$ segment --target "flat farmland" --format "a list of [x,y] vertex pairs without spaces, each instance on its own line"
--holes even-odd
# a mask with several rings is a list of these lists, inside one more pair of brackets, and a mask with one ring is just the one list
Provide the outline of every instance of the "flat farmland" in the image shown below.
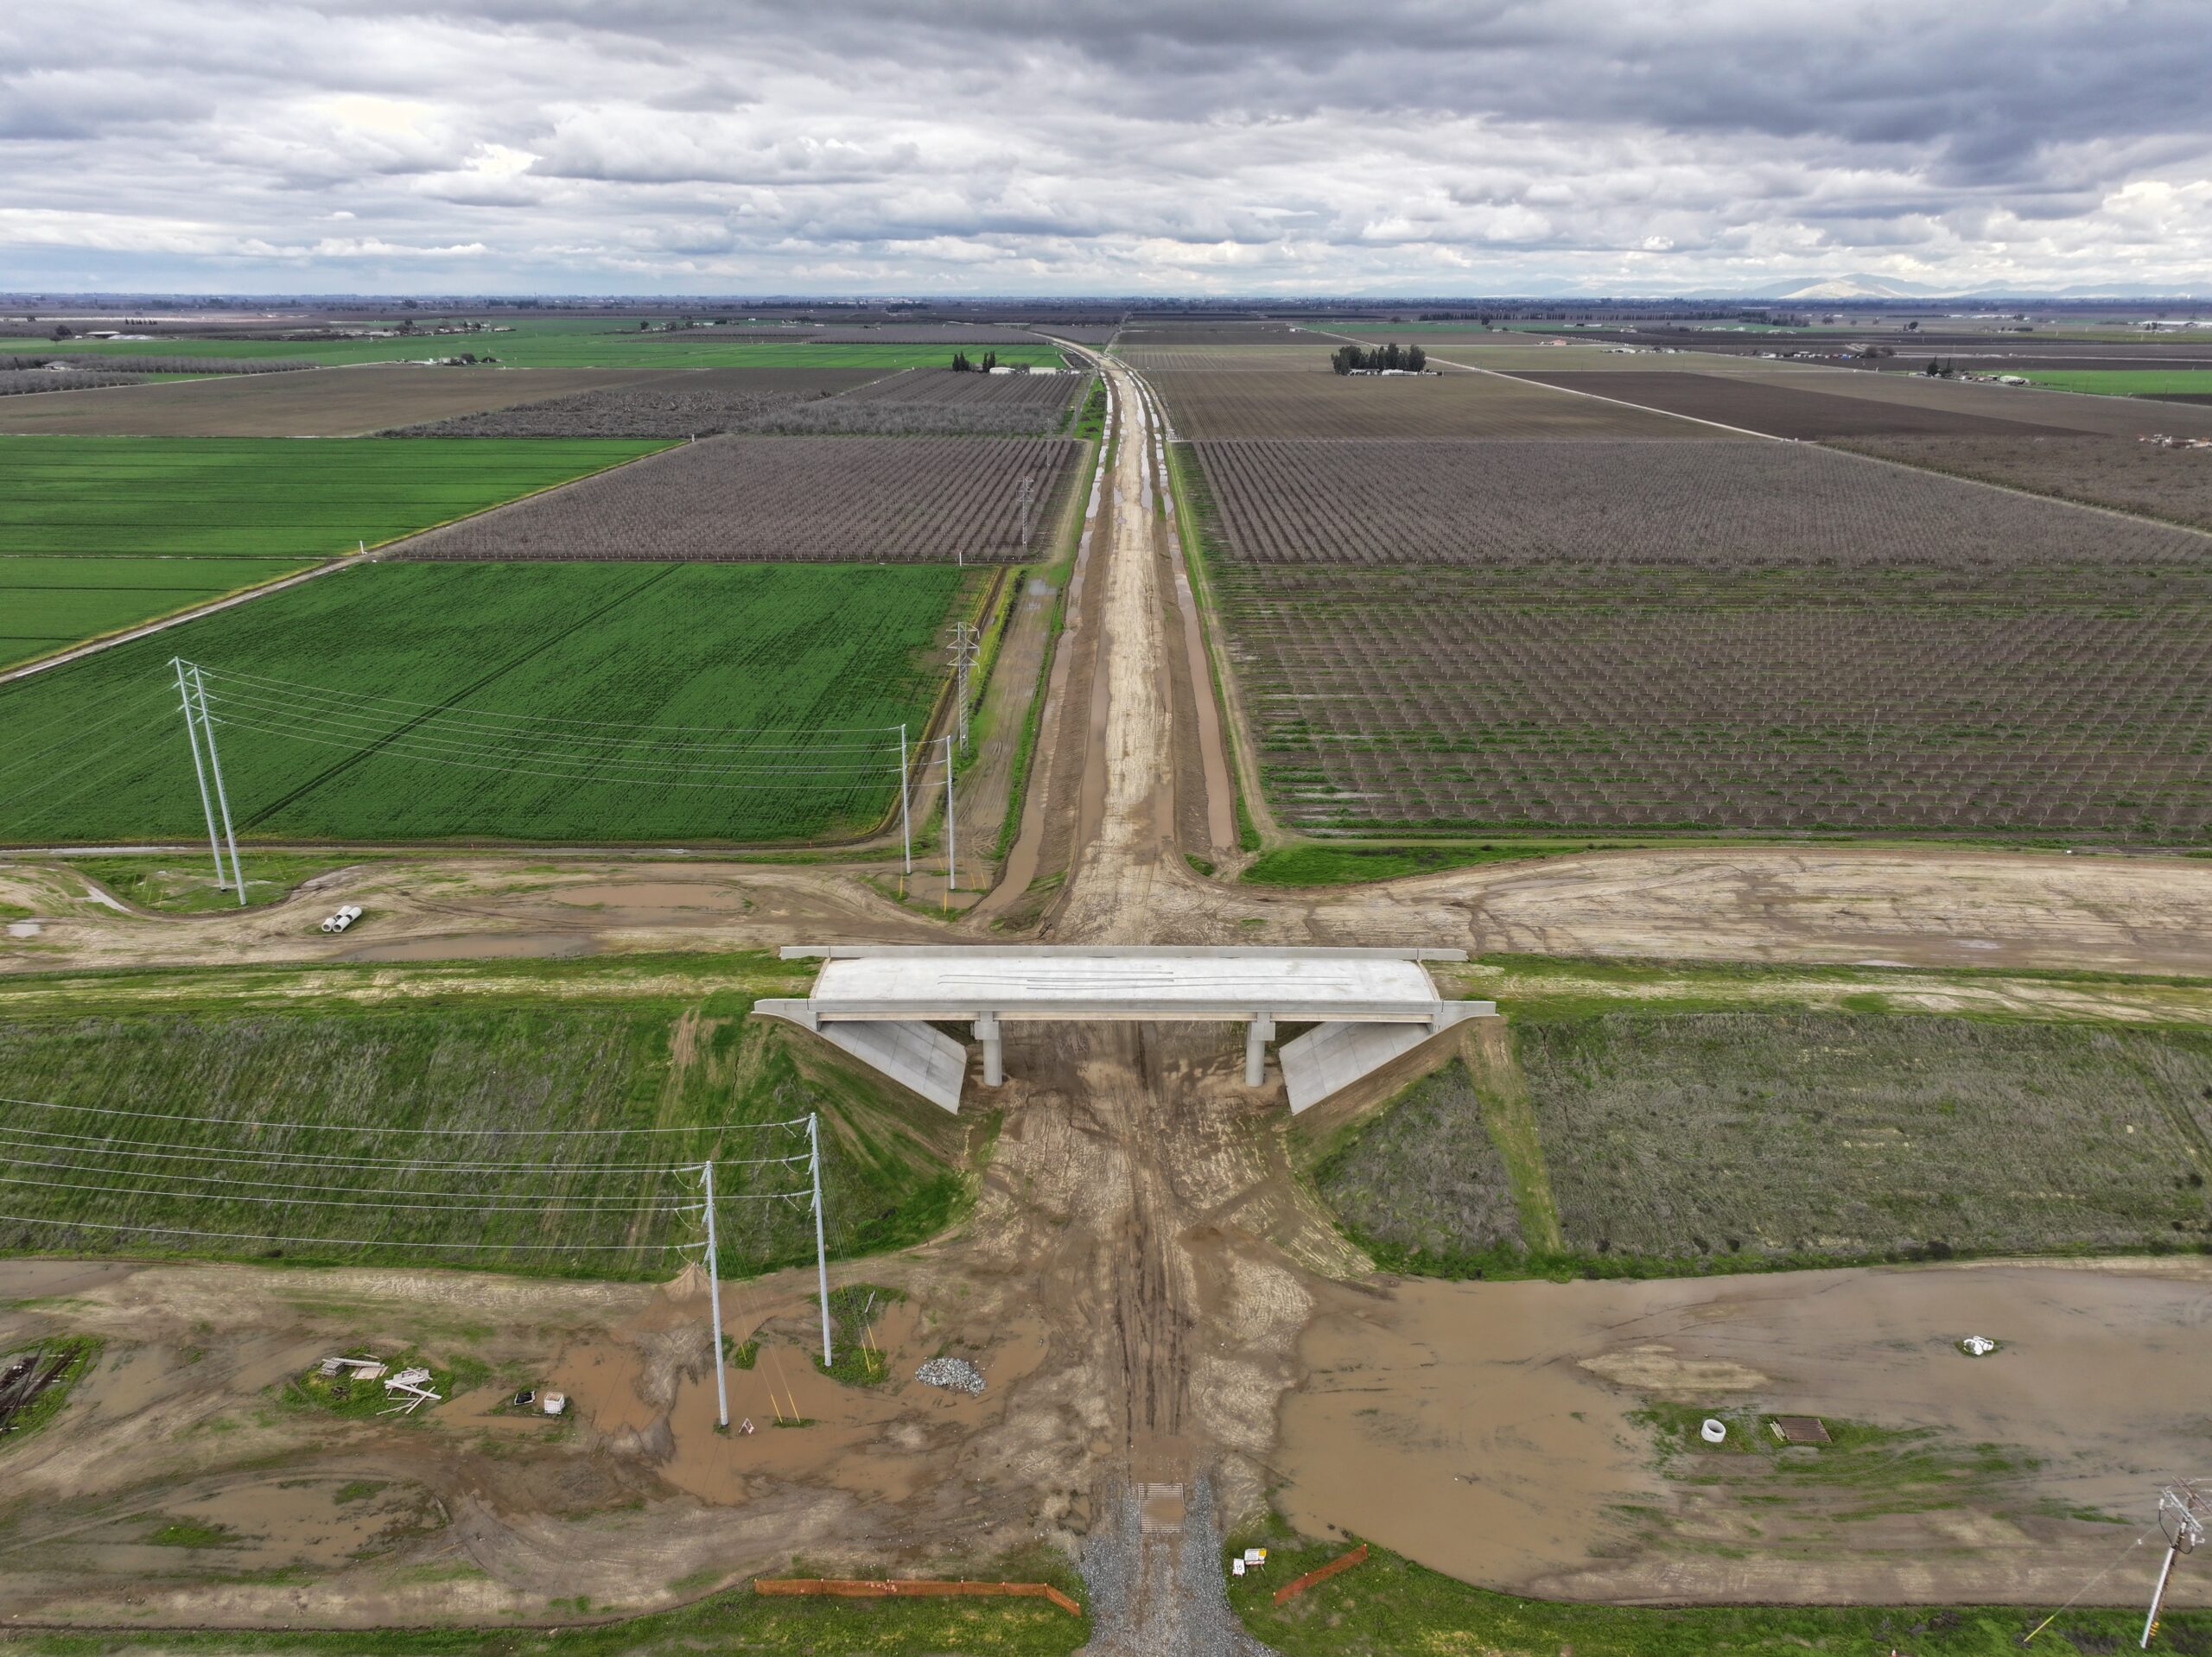
[[[732,430],[792,404],[827,398],[881,378],[869,369],[741,368],[605,372],[599,384],[482,412],[472,412],[391,431],[386,435],[423,437],[632,438],[681,441]],[[517,373],[551,391],[560,391],[559,380],[599,371],[532,371]]]
[[2008,832],[2200,840],[2212,828],[2212,577],[2006,570],[1952,578],[1858,566],[1725,572],[1555,563],[1516,567],[1221,567],[1215,579],[1269,801],[1287,825],[1316,832],[1381,828]]
[[955,601],[980,591],[981,573],[941,567],[382,563],[358,566],[0,688],[0,841],[48,843],[191,837],[204,831],[168,659],[177,654],[204,664],[238,831],[245,836],[391,841],[483,836],[523,841],[798,841],[855,833],[878,822],[897,797],[895,725],[922,726],[944,676],[938,640]]
[[2212,370],[2198,367],[2137,366],[2120,368],[2039,368],[2026,371],[2037,384],[2077,393],[2158,398],[2177,397],[2212,399]]
[[[665,1279],[681,1262],[671,1248],[696,1238],[696,1176],[677,1165],[718,1154],[717,1185],[731,1191],[791,1190],[787,1168],[745,1165],[796,1146],[787,1130],[745,1128],[818,1108],[832,1255],[926,1235],[959,1202],[961,1136],[949,1116],[890,1101],[874,1088],[800,1070],[780,1038],[744,1017],[750,998],[735,986],[703,1006],[658,999],[533,1000],[525,992],[464,1005],[293,1010],[252,1000],[194,996],[188,1010],[149,1012],[143,1000],[85,999],[69,1015],[0,1018],[0,1056],[14,1081],[0,1125],[11,1151],[1,1189],[0,1253],[209,1256],[422,1267],[428,1248],[443,1265],[595,1278]],[[722,1270],[753,1273],[814,1256],[809,1217],[784,1203],[739,1200],[717,1215]]]
[[1222,440],[1195,444],[1217,504],[1226,549],[1238,562],[1272,565],[1523,565],[1551,558],[1567,564],[1646,563],[1751,568],[1778,562],[1848,565],[1926,562],[1948,567],[2127,562],[2202,568],[2203,539],[2161,524],[2133,524],[1892,467],[1876,469],[1820,448],[1718,436],[1698,442],[1523,441],[1361,443]]
[[2048,435],[2026,437],[1942,436],[1863,437],[1837,441],[1836,447],[1898,463],[2212,530],[2212,452],[2164,448],[2122,436]]
[[1403,377],[1339,376],[1325,367],[1313,373],[1157,373],[1148,377],[1173,415],[1177,435],[1192,439],[1308,439],[1529,438],[1694,439],[1712,436],[1710,430],[1662,414],[1621,407],[1501,377],[1460,372]]
[[[811,343],[804,339],[767,338],[715,327],[662,332],[619,327],[603,318],[580,321],[519,323],[511,332],[302,340],[175,338],[131,341],[38,341],[41,354],[93,358],[220,359],[240,363],[307,362],[327,365],[405,361],[468,353],[495,358],[501,366],[539,368],[691,368],[695,367],[872,368],[880,372],[949,363],[952,343]],[[1039,340],[990,345],[1002,361],[1059,365],[1059,351]]]
[[2157,432],[2212,436],[2212,408],[2145,399],[2082,396],[2036,388],[1936,379],[1921,373],[1762,364],[1758,371],[1771,382],[1844,397],[1882,401],[1923,409],[1946,409],[2018,422],[2056,433],[2093,433],[2130,437]]
[[0,429],[10,432],[130,436],[226,437],[355,436],[392,427],[473,414],[515,403],[636,383],[649,378],[650,371],[555,370],[432,367],[394,364],[293,374],[241,375],[137,386],[127,392],[59,393],[0,403]]
[[10,666],[92,638],[281,577],[304,567],[298,560],[267,559],[0,556],[0,667]]
[[1147,378],[1157,373],[1331,373],[1330,357],[1340,342],[1325,340],[1309,344],[1256,346],[1228,345],[1162,346],[1133,345],[1127,334],[1116,338],[1116,352]]
[[2034,435],[2049,429],[1971,411],[1853,397],[1755,378],[1683,371],[1612,372],[1589,384],[1586,373],[1520,371],[1516,378],[1548,386],[1591,392],[1673,414],[1790,439],[1910,435]]
[[[526,503],[420,538],[404,548],[404,556],[428,559],[817,561],[906,563],[1020,562],[1046,543],[1084,447],[1073,440],[842,436],[726,436],[688,444],[550,500]],[[1033,488],[1028,548],[1020,542],[1018,493],[1025,478]]]
[[364,439],[319,443],[280,440],[54,436],[0,436],[0,469],[10,486],[0,493],[0,554],[329,557],[378,544],[652,452],[658,444],[596,442],[423,442]]
[[870,382],[837,397],[797,403],[765,413],[747,423],[744,429],[759,433],[927,435],[1045,435],[1064,426],[1071,403],[1091,383],[1091,376],[1074,373],[1001,375],[930,368],[909,370]]
[[1818,448],[1721,439],[1700,443],[1200,443],[1192,504],[1269,801],[1287,825],[1313,831],[1527,828],[2038,832],[2190,840],[2212,831],[2212,570],[2198,536],[1903,471],[1873,473]]
[[1297,324],[1277,321],[1230,321],[1214,322],[1152,322],[1135,321],[1124,323],[1116,336],[1117,345],[1127,349],[1171,349],[1191,346],[1256,346],[1308,344],[1321,337]]
[[[2212,1051],[2202,1034],[1851,1013],[1616,1014],[1516,1023],[1511,1053],[1543,1153],[1536,1171],[1560,1234],[1547,1252],[1664,1268],[1701,1260],[1749,1264],[1814,1258],[1882,1260],[1957,1253],[2194,1247],[2212,1221],[2201,1178]],[[1446,1263],[1526,1248],[1499,1148],[1484,1129],[1482,1092],[1506,1078],[1454,1067],[1412,1087],[1320,1171],[1324,1196],[1362,1234]]]

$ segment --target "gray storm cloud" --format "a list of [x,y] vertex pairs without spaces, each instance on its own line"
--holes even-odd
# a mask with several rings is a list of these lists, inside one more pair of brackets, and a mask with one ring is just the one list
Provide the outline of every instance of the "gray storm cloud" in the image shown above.
[[1748,289],[1799,276],[1867,272],[1958,292],[1981,286],[2212,289],[2212,37],[2197,0],[2048,0],[2043,4],[1545,0],[1194,6],[1162,0],[1042,7],[1020,0],[763,5],[664,0],[460,0],[440,5],[85,0],[60,28],[18,7],[0,23],[0,285],[274,290],[1516,292]]

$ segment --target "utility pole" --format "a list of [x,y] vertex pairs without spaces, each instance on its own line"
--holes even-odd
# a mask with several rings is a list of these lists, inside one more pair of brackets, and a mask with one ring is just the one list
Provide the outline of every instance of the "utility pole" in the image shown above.
[[203,678],[200,667],[196,663],[190,667],[190,677],[194,694],[201,730],[207,743],[209,768],[214,780],[216,801],[221,815],[225,840],[227,845],[238,906],[245,906],[247,901],[245,888],[239,864],[212,720],[208,712]]
[[227,889],[228,882],[224,867],[212,799],[208,791],[205,768],[201,758],[200,742],[185,665],[181,658],[171,659],[176,671],[178,686],[205,819],[218,879],[219,890]]
[[1034,474],[1025,474],[1020,480],[1017,493],[1017,505],[1019,518],[1019,542],[1021,553],[1026,557],[1028,549],[1030,514],[1034,488]]
[[719,1294],[718,1259],[713,1163],[710,1159],[701,1165],[706,1228],[706,1254],[709,1276],[713,1358],[717,1391],[719,1425],[727,1430],[729,1419],[727,1394],[726,1368]]
[[2157,1582],[2139,1648],[2147,1649],[2156,1631],[2161,1606],[2177,1557],[2194,1551],[2205,1539],[2212,1521],[2212,1494],[2202,1490],[2192,1482],[2182,1481],[2162,1489],[2159,1504],[2159,1522],[2170,1545]]
[[833,1357],[823,1228],[823,1209],[821,1184],[818,1114],[809,1114],[810,1166],[813,1189],[812,1205],[817,1247],[817,1272],[823,1345],[823,1362],[825,1370],[832,1365]]
[[948,851],[945,907],[949,911],[950,896],[957,885],[957,832],[954,783],[954,737],[950,732],[944,736],[945,773],[945,809]]
[[912,867],[910,808],[909,801],[908,727],[903,722],[899,728],[899,773],[900,795],[904,873],[911,877]]

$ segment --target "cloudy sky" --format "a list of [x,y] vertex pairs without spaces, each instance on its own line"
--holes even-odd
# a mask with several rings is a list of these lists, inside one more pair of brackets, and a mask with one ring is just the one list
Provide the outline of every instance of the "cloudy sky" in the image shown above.
[[206,0],[29,0],[0,11],[0,288],[367,292],[1273,294],[1747,291],[1783,280],[1860,273],[1955,290],[2137,284],[2212,294],[2212,11],[2200,0],[353,0],[293,6]]

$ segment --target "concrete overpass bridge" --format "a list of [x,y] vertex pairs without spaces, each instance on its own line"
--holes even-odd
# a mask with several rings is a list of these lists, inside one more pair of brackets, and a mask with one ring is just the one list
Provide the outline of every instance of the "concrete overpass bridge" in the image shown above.
[[982,1049],[982,1084],[994,1088],[1004,1082],[1003,1029],[1009,1021],[1237,1022],[1246,1025],[1246,1082],[1264,1083],[1267,1046],[1284,1025],[1312,1025],[1276,1050],[1294,1114],[1310,1108],[1465,1019],[1496,1016],[1495,1003],[1444,999],[1425,963],[1465,959],[1463,949],[1097,946],[885,946],[846,944],[786,947],[783,957],[823,962],[810,996],[757,1001],[754,1012],[803,1025],[887,1076],[950,1112],[961,1108],[969,1066],[968,1048],[935,1025],[966,1025]]

